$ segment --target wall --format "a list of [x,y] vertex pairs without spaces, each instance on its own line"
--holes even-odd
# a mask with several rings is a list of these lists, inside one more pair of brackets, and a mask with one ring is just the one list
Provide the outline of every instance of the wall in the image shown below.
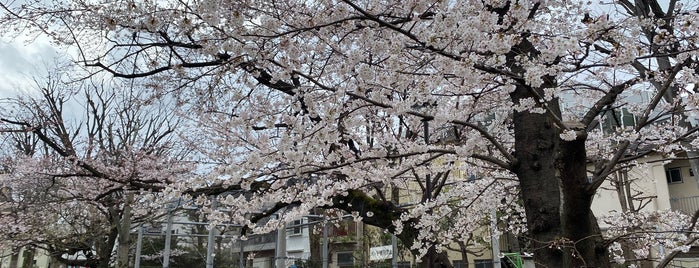
[[[24,259],[23,257],[25,250],[21,249],[17,257],[16,266],[11,266],[12,256],[9,252],[0,252],[0,268],[17,268],[22,267]],[[47,255],[45,251],[39,250],[35,253],[34,258],[35,264],[34,268],[40,268],[59,267],[56,265],[50,265],[50,259]]]
[[[648,204],[643,207],[641,211],[653,211],[670,209],[670,190],[666,180],[664,163],[659,156],[651,156],[640,159],[638,163],[644,163],[628,170],[628,177],[631,184],[632,194],[641,192],[645,197],[653,197]],[[609,214],[614,211],[622,211],[622,207],[618,195],[611,182],[612,178],[610,176],[602,185],[596,194],[593,201],[592,210],[598,218]],[[640,204],[634,201],[635,208]],[[603,223],[600,227],[604,227]],[[614,176],[619,174],[609,175]]]
[[685,160],[676,160],[666,165],[666,168],[679,168],[681,172],[682,182],[677,182],[669,183],[669,188],[671,197],[684,197],[699,196],[699,187],[697,181],[699,178],[696,174],[691,174],[689,162]]

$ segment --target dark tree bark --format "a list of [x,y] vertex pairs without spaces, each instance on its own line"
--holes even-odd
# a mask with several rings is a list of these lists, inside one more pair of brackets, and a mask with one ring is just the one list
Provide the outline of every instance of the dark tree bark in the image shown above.
[[563,233],[566,239],[570,240],[570,246],[566,248],[565,257],[569,259],[571,264],[576,267],[604,267],[609,266],[608,256],[598,224],[597,220],[591,210],[592,200],[594,196],[594,191],[590,191],[586,168],[585,137],[579,137],[575,140],[561,142],[561,150],[559,162],[561,173],[563,202],[562,207],[562,219]]
[[111,229],[106,241],[102,242],[100,246],[97,249],[97,254],[100,261],[96,267],[99,268],[109,268],[109,262],[112,255],[112,251],[116,243],[118,235],[118,228],[115,226],[111,228]]
[[[529,248],[535,256],[535,261],[542,266],[553,267],[564,267],[562,251],[552,248],[550,244],[559,238],[562,231],[560,215],[560,180],[558,176],[555,161],[556,150],[558,146],[558,138],[552,122],[546,115],[519,112],[514,114],[515,148],[515,157],[519,160],[513,171],[519,179],[522,199],[526,214],[528,225],[528,234],[530,242]],[[529,96],[528,91],[524,86],[519,86],[511,96],[516,104],[521,99]]]
[[[358,190],[349,190],[349,195],[336,197],[333,207],[341,209],[350,212],[358,212],[363,218],[363,223],[385,229],[391,232],[395,232],[396,228],[393,224],[393,221],[400,218],[400,215],[404,212],[404,208],[401,208],[390,202],[375,199],[363,192]],[[432,247],[431,252],[422,257],[418,266],[428,268],[436,267],[441,268],[452,268],[453,266],[446,251],[438,253],[434,251],[434,247]],[[419,230],[415,226],[417,219],[412,219],[403,223],[403,229],[401,233],[395,236],[404,244],[406,248],[410,248],[417,240]],[[420,252],[411,249],[412,254],[418,256]],[[372,212],[374,215],[370,217],[366,216],[368,212]]]
[[[546,76],[542,85],[536,89],[519,80],[517,86],[510,96],[515,105],[524,99],[530,98],[538,101],[538,107],[545,109],[545,113],[532,113],[528,111],[515,112],[513,118],[515,141],[515,157],[517,161],[513,169],[519,180],[523,204],[526,212],[530,239],[529,249],[533,254],[538,267],[608,267],[609,262],[597,221],[591,210],[592,199],[596,188],[589,185],[586,168],[585,129],[575,129],[578,134],[574,141],[561,140],[560,135],[567,126],[562,124],[558,98],[543,102],[544,88],[556,87],[555,77]],[[516,62],[515,57],[519,55],[528,55],[535,58],[539,54],[524,35],[521,43],[514,48],[507,56],[510,62]],[[525,70],[520,66],[513,64],[512,69],[515,73],[524,74]]]

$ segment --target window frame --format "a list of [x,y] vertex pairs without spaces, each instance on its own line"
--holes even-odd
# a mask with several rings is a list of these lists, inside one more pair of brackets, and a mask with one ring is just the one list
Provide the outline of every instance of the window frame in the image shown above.
[[492,268],[493,266],[493,260],[491,259],[477,259],[475,260],[474,261],[474,268]]
[[[678,184],[683,183],[682,168],[680,167],[674,167],[670,168],[666,168],[665,172],[666,176],[667,183],[670,184]],[[679,179],[680,180],[676,180],[677,178],[672,174],[677,174]]]
[[305,226],[302,226],[303,222],[303,220],[293,220],[290,225],[292,227],[287,227],[287,234],[290,236],[299,236],[303,234],[303,227]]
[[[338,251],[336,254],[337,261],[337,265],[341,267],[350,267],[354,266],[354,252],[352,251]],[[348,254],[351,261],[349,262],[341,262],[340,254]]]

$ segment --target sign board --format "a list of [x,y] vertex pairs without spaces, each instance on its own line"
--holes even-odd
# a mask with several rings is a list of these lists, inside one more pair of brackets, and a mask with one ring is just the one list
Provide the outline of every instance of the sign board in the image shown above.
[[162,226],[147,226],[143,228],[144,235],[145,234],[161,234],[162,232]]
[[370,260],[373,261],[383,260],[387,259],[391,259],[393,255],[393,249],[391,245],[384,245],[386,246],[372,247],[370,249]]

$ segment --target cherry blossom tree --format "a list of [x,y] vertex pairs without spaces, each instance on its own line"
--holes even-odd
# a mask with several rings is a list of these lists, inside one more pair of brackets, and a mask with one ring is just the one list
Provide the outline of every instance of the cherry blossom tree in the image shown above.
[[128,267],[131,226],[145,220],[153,220],[158,214],[158,205],[153,203],[153,190],[162,189],[167,182],[188,171],[188,165],[181,164],[182,154],[173,136],[176,120],[158,111],[157,106],[149,105],[143,93],[130,89],[110,89],[106,85],[87,83],[83,85],[66,84],[60,74],[52,73],[36,97],[27,96],[5,101],[6,105],[1,112],[2,136],[9,137],[5,147],[10,154],[4,156],[6,171],[0,183],[11,191],[11,196],[0,208],[4,212],[0,220],[5,227],[0,232],[4,238],[1,244],[12,248],[44,249],[55,260],[72,265],[94,267]]
[[[696,151],[696,130],[689,123],[699,100],[694,92],[697,75],[697,7],[677,1],[609,1],[593,2],[525,0],[459,1],[77,1],[1,5],[7,15],[0,21],[8,31],[43,33],[76,51],[77,60],[92,71],[145,83],[154,93],[170,96],[192,123],[187,141],[209,160],[209,174],[173,182],[164,191],[170,198],[190,197],[202,204],[209,202],[194,195],[246,191],[246,195],[221,195],[217,203],[229,212],[211,211],[210,220],[243,223],[254,233],[273,230],[315,208],[334,208],[353,213],[355,218],[395,233],[429,267],[450,266],[442,250],[454,241],[464,241],[480,227],[494,209],[514,232],[521,232],[538,264],[545,267],[610,266],[609,250],[618,251],[602,236],[590,207],[594,196],[604,182],[621,168],[639,164],[646,155]],[[634,114],[634,124],[610,124],[610,115],[620,111]],[[689,217],[673,216],[668,226],[694,228]],[[282,215],[281,219],[255,223],[271,214]],[[652,245],[639,243],[640,250],[648,250]],[[614,222],[629,216],[622,213]]]

